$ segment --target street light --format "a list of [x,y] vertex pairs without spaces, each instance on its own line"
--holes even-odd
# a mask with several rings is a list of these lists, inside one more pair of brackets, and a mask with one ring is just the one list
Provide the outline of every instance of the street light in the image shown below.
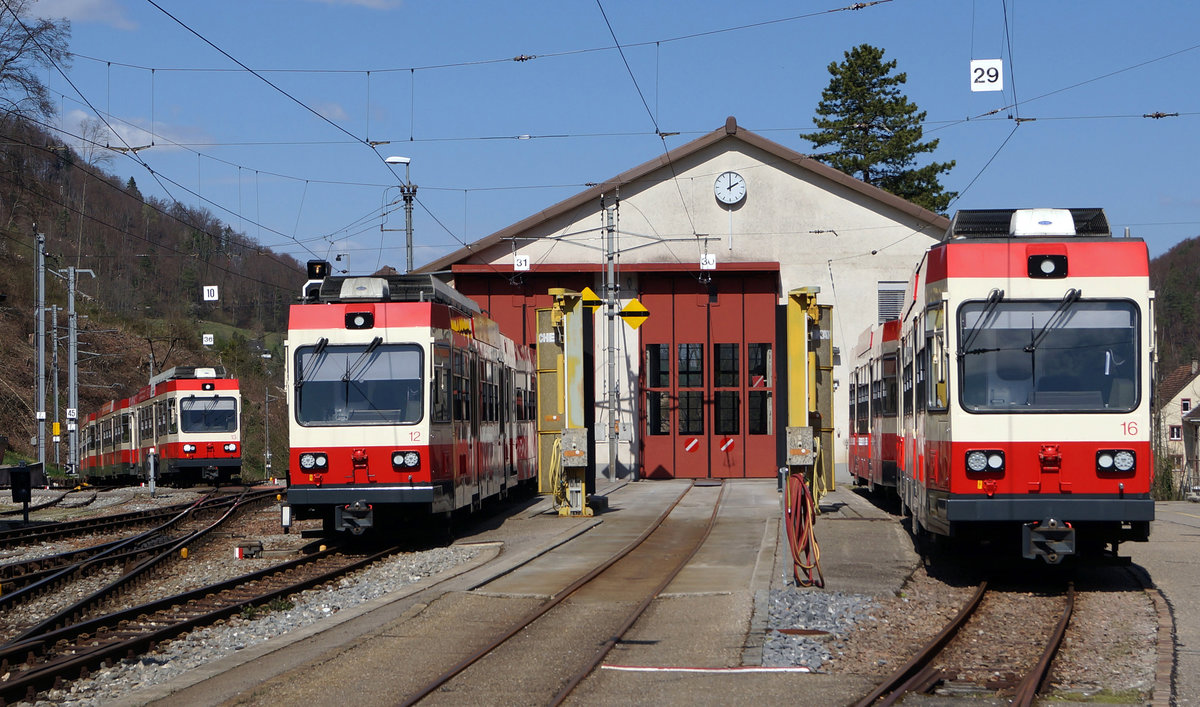
[[390,156],[385,159],[385,163],[389,165],[405,165],[405,183],[400,187],[405,206],[405,220],[407,265],[406,272],[411,272],[413,268],[412,209],[417,186],[411,183],[409,171],[411,159],[403,156]]

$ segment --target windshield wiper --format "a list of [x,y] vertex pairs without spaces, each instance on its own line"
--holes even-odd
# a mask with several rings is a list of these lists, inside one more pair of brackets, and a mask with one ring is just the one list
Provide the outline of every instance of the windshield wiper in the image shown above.
[[962,346],[959,357],[969,354],[981,353],[999,349],[981,349],[973,350],[969,348],[982,330],[985,319],[994,311],[996,307],[1003,299],[1004,295],[1004,291],[996,288],[989,293],[985,306],[981,312],[974,327],[973,326]]
[[1050,316],[1046,323],[1033,339],[1030,344],[1024,347],[1024,351],[1032,353],[1050,330],[1052,326],[1065,316],[1071,304],[1079,300],[1081,293],[1080,289],[1070,288],[1066,293],[1060,302],[1058,306]]
[[353,374],[368,357],[371,354],[382,344],[382,337],[376,335],[364,351],[348,369],[341,379],[342,382],[349,382]]
[[307,377],[313,373],[318,366],[317,360],[323,352],[329,343],[327,337],[321,337],[318,341],[314,350],[311,356],[313,362],[308,366],[308,370],[305,372],[303,365],[300,367],[294,385],[297,390],[300,389]]

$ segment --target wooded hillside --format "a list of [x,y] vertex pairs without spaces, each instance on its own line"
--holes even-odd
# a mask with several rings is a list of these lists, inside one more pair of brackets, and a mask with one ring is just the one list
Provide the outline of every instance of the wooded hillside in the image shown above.
[[[222,365],[241,381],[246,402],[242,417],[246,465],[261,467],[264,373],[269,367],[278,386],[282,363],[277,346],[286,328],[287,308],[304,280],[304,267],[290,256],[277,254],[235,231],[207,211],[142,196],[132,178],[124,183],[34,126],[11,118],[0,122],[0,290],[8,298],[0,307],[0,434],[8,435],[12,448],[27,456],[36,453],[29,439],[35,435],[36,354],[34,346],[36,299],[35,232],[45,235],[47,307],[59,306],[60,409],[66,403],[67,268],[90,269],[94,276],[78,273],[79,413],[88,414],[104,402],[132,394],[148,380],[152,349],[156,372],[174,365]],[[274,392],[272,416],[279,432],[272,444],[275,459],[286,460],[285,416]],[[221,295],[218,302],[204,302],[201,288],[216,284]],[[202,347],[202,333],[215,333],[216,345]],[[273,359],[266,361],[260,355],[275,348]]]

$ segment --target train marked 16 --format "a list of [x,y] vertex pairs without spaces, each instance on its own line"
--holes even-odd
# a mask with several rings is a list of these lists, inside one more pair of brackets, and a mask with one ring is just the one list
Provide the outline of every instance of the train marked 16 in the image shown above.
[[919,534],[1012,544],[1024,556],[1054,563],[1073,553],[1098,555],[1109,545],[1148,539],[1155,506],[1151,494],[1154,472],[1150,438],[1154,335],[1147,247],[1139,238],[1114,238],[1101,209],[960,210],[942,242],[931,247],[915,271],[901,319],[864,334],[851,389],[851,472],[861,483],[894,488]]

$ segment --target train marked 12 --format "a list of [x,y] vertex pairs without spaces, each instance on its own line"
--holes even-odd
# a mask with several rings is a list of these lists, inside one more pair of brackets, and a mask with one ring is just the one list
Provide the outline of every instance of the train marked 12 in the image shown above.
[[429,275],[396,275],[380,277],[328,277],[328,263],[312,260],[301,303],[290,307],[286,370],[290,444],[288,504],[284,519],[321,518],[324,530],[356,533],[400,519],[476,509],[488,498],[502,496],[517,487],[536,485],[535,376],[532,351],[501,335],[496,324],[482,314],[473,301]]

